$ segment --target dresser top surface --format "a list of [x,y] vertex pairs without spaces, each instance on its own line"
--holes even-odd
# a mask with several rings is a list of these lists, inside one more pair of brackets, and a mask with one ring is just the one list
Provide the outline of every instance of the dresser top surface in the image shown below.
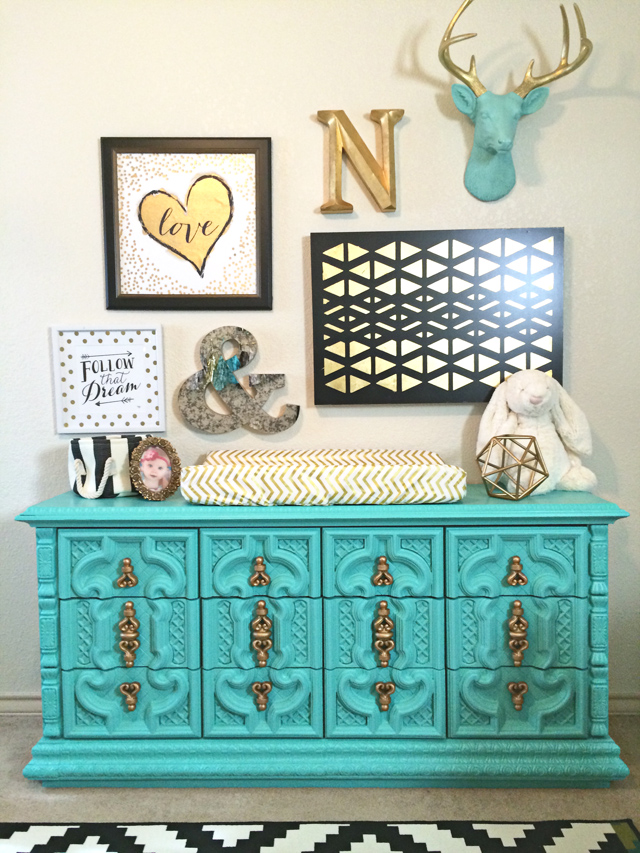
[[482,485],[470,485],[465,499],[454,503],[406,505],[313,506],[227,507],[193,505],[186,502],[179,492],[162,502],[148,501],[136,496],[106,499],[88,500],[70,491],[29,507],[16,518],[35,526],[56,527],[85,527],[118,525],[152,527],[169,525],[174,527],[231,526],[245,526],[249,524],[276,524],[280,526],[330,525],[455,525],[478,524],[510,525],[531,523],[566,524],[611,523],[629,514],[615,504],[588,493],[555,491],[538,497],[534,495],[519,501],[490,498]]

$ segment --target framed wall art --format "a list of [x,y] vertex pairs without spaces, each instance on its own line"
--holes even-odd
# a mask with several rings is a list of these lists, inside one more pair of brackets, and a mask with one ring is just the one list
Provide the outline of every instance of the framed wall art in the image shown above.
[[153,310],[157,309],[214,310],[271,309],[271,162],[269,138],[101,138],[107,299],[107,309]]
[[315,404],[320,405],[462,402],[486,402],[495,387],[509,375],[521,369],[539,369],[562,381],[563,246],[564,232],[559,228],[320,233],[311,235]]
[[139,328],[78,328],[66,326],[52,327],[52,345],[55,403],[58,433],[120,433],[163,431],[165,427],[163,376],[162,330],[160,326],[146,326]]

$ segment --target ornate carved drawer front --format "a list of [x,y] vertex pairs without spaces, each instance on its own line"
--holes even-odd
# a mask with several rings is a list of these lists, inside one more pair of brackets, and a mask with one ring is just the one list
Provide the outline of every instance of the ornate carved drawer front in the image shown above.
[[263,530],[252,528],[249,534],[240,529],[223,531],[207,530],[201,531],[201,596],[206,597],[223,597],[262,598],[266,595],[273,596],[320,596],[320,530],[307,531],[296,529],[267,529]]
[[225,669],[204,670],[203,675],[203,693],[204,735],[210,737],[292,737],[321,738],[323,734],[323,699],[321,670],[260,668],[249,670]]
[[166,530],[162,531],[125,530],[60,530],[59,535],[60,597],[65,598],[83,597],[102,598],[118,597],[128,599],[134,594],[141,597],[177,597],[196,598],[198,588],[197,565],[197,531]]
[[525,665],[545,669],[556,667],[587,668],[589,660],[588,600],[570,597],[542,598],[522,594],[516,589],[510,598],[503,596],[492,598],[460,598],[447,600],[447,654],[449,668],[476,667],[491,669],[504,666]]
[[[196,669],[200,667],[199,616],[199,604],[198,600],[172,599],[148,599],[131,597],[128,602],[118,599],[73,599],[60,601],[61,662],[63,669],[88,668],[111,669],[127,665],[132,679],[138,666],[154,669],[173,667]],[[136,620],[139,624],[132,623],[126,624],[128,619]]]
[[323,592],[325,596],[355,596],[372,597],[380,595],[381,591],[396,597],[438,597],[443,595],[443,530],[405,527],[388,529],[344,528],[323,531]]
[[[338,598],[326,600],[324,604],[325,621],[325,666],[329,669],[344,667],[356,667],[367,670],[379,669],[381,679],[387,666],[400,670],[422,667],[444,669],[444,603],[442,599],[418,598],[397,599],[389,596],[372,598]],[[381,602],[386,602],[382,617],[387,619],[387,625],[379,629],[374,623],[381,618]]]
[[[168,669],[160,671],[140,667],[124,668],[105,670],[78,670],[62,672],[63,727],[64,737],[85,738],[150,738],[199,737],[201,733],[200,688],[200,672],[184,669]],[[126,754],[121,759],[126,764]]]
[[[214,598],[202,601],[203,639],[203,668],[208,669],[226,667],[248,670],[259,666],[259,658],[263,659],[266,666],[280,670],[286,668],[322,668],[322,599],[298,598],[265,598],[256,600],[252,598]],[[255,620],[259,618],[264,610],[265,626],[255,626]],[[264,607],[260,608],[257,602],[264,602]]]
[[325,674],[325,724],[327,737],[382,737],[439,738],[445,736],[445,672],[437,669],[401,669],[389,668],[364,671],[356,668],[327,670]]
[[589,731],[588,672],[571,668],[541,670],[531,667],[502,667],[494,670],[462,669],[448,671],[448,712],[450,737],[490,738],[501,737],[531,738],[586,737]]
[[[586,596],[588,591],[588,565],[589,533],[586,528],[564,527],[541,527],[534,530],[518,528],[447,529],[447,596],[485,596],[514,595],[514,590],[539,597],[554,596]],[[516,584],[507,580],[515,573]]]

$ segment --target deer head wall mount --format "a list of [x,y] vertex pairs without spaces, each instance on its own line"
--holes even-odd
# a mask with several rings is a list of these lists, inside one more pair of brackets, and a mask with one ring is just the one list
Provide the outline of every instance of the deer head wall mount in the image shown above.
[[502,198],[513,188],[516,178],[511,151],[519,119],[540,109],[546,101],[549,90],[541,87],[574,71],[588,59],[593,47],[592,42],[587,38],[585,26],[579,7],[574,4],[580,35],[580,47],[578,55],[572,62],[568,62],[569,42],[569,24],[564,6],[560,5],[563,28],[563,41],[560,62],[554,71],[537,77],[533,75],[534,59],[530,62],[520,86],[508,94],[498,95],[488,91],[477,76],[475,56],[471,57],[469,71],[457,66],[450,57],[450,47],[458,42],[474,37],[476,32],[452,36],[455,23],[474,0],[465,0],[451,20],[440,43],[439,58],[442,64],[465,85],[455,84],[451,87],[455,106],[470,118],[475,126],[473,145],[465,173],[465,186],[470,193],[482,201],[492,201]]

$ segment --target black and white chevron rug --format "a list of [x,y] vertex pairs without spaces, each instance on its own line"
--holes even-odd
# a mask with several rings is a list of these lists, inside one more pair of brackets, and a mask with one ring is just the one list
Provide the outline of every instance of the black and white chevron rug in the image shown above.
[[608,822],[556,821],[511,823],[451,821],[404,823],[362,822],[309,823],[207,824],[184,823],[150,824],[86,823],[76,824],[0,824],[0,853],[233,853],[385,853],[563,853],[640,853],[640,835],[630,820]]

